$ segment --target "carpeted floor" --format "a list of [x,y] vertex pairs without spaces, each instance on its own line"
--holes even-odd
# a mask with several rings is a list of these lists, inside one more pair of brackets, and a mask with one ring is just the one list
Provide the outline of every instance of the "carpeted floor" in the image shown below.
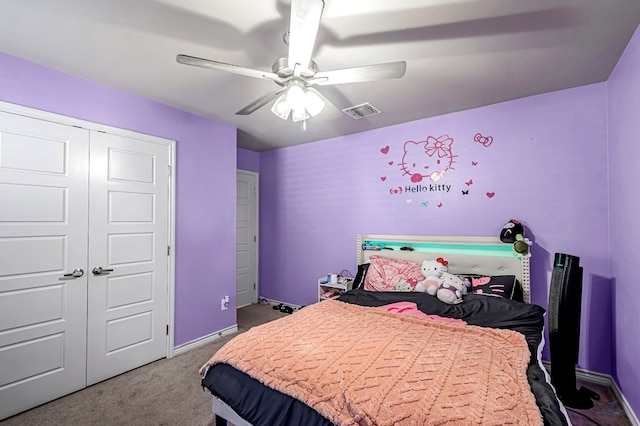
[[[160,360],[20,414],[0,422],[1,426],[27,425],[31,426],[70,425],[76,426],[95,425],[182,425],[187,426],[214,425],[215,421],[211,409],[211,395],[202,389],[197,369],[211,357],[215,351],[236,335],[232,335],[169,359]],[[600,399],[591,410],[568,411],[574,426],[591,425],[614,426],[631,425],[614,393],[610,388],[590,383],[580,382],[577,387],[584,385],[600,394]],[[249,305],[238,310],[238,322],[239,332],[243,332],[252,327],[288,315],[278,311],[267,305]]]
[[[211,408],[212,399],[210,393],[204,391],[200,384],[200,377],[197,370],[224,344],[236,335],[234,334],[177,356],[171,359],[164,359],[154,362],[30,410],[0,422],[2,426],[28,425],[33,426],[71,425],[75,426],[96,425],[175,425],[193,426],[215,424]],[[251,305],[238,310],[238,322],[239,332],[243,332],[252,327],[287,315],[264,305]]]
[[631,426],[632,424],[624,411],[620,401],[618,401],[614,392],[610,387],[583,381],[577,379],[577,388],[584,386],[599,394],[600,399],[594,401],[594,407],[586,410],[572,409],[567,409],[571,421],[574,426],[595,426],[600,425],[605,426]]

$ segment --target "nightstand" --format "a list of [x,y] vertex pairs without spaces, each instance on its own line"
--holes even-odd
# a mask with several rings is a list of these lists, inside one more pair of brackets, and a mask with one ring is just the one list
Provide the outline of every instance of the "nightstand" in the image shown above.
[[318,301],[333,299],[337,297],[344,292],[350,290],[352,287],[353,279],[344,277],[339,279],[338,282],[328,282],[326,275],[318,280]]

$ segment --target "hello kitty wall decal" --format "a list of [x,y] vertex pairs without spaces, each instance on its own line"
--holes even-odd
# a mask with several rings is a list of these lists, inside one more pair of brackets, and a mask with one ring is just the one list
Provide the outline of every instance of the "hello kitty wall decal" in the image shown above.
[[[379,151],[385,159],[386,167],[390,172],[380,176],[380,182],[391,186],[387,188],[390,195],[410,196],[414,194],[429,198],[435,202],[431,205],[441,208],[445,206],[446,196],[456,193],[468,200],[475,187],[474,176],[460,179],[456,174],[469,171],[476,172],[480,162],[473,159],[469,162],[463,162],[453,137],[447,134],[436,136],[427,136],[425,140],[417,141],[410,140],[403,143],[400,149],[396,149],[389,145],[382,147]],[[476,133],[471,141],[462,141],[463,144],[467,142],[480,144],[483,149],[491,147],[494,141],[494,137]],[[430,206],[429,199],[422,199],[418,202],[412,204],[413,198],[405,198],[406,205],[415,205],[425,209]],[[488,191],[483,194],[491,200],[497,194],[493,191]],[[453,190],[457,182],[462,182],[457,190]],[[461,170],[456,170],[456,165],[461,165]],[[471,169],[466,168],[467,163],[471,165]],[[476,179],[481,185],[481,180]]]

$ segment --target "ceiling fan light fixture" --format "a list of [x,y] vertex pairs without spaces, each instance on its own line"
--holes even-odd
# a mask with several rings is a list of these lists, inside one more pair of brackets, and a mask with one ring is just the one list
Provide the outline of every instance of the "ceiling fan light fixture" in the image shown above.
[[310,88],[305,92],[304,101],[305,108],[311,117],[318,115],[325,107],[325,103],[317,91],[311,88]]
[[305,88],[303,84],[297,81],[293,81],[288,84],[286,92],[278,97],[271,109],[274,114],[283,120],[287,120],[290,114],[294,122],[304,121],[319,114],[325,106],[325,102],[316,90],[311,88]]
[[287,120],[292,110],[291,105],[287,101],[287,93],[286,93],[279,96],[272,106],[271,110],[275,115],[284,120]]
[[292,84],[287,90],[286,99],[287,101],[292,107],[304,104],[304,90],[300,85],[296,84]]
[[297,106],[292,109],[292,118],[294,122],[297,122],[306,120],[310,118],[311,117],[304,106],[303,104]]

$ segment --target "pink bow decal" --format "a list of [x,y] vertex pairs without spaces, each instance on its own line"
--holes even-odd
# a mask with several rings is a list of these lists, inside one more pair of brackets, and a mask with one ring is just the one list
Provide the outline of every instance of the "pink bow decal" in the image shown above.
[[443,264],[441,265],[446,266],[448,265],[448,261],[447,261],[441,257],[436,259],[437,262]]
[[475,141],[481,144],[486,147],[488,147],[492,144],[493,140],[493,137],[489,136],[483,136],[482,134],[478,133],[477,133],[474,138],[474,142]]
[[[447,135],[442,135],[436,139],[430,136],[427,139],[427,146],[425,149],[426,154],[432,157],[437,151],[438,157],[442,158],[450,155],[451,147],[453,140]],[[448,145],[444,144],[449,141]],[[429,145],[433,144],[433,146]]]

